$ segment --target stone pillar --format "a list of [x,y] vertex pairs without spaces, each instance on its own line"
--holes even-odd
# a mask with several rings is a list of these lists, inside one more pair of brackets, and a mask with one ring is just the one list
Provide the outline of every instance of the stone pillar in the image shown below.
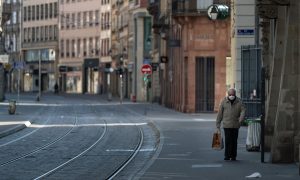
[[5,85],[4,78],[4,70],[3,65],[0,65],[0,101],[1,103],[4,99],[4,89]]
[[[290,163],[295,161],[294,157],[295,157],[295,126],[298,120],[298,87],[299,73],[298,63],[299,59],[297,44],[299,40],[298,33],[295,29],[297,29],[298,25],[298,7],[291,4],[289,7],[281,6],[280,5],[278,15],[279,13],[278,20],[284,21],[283,26],[277,25],[278,29],[285,28],[277,32],[278,40],[275,44],[282,48],[275,49],[282,52],[283,62],[281,67],[279,67],[282,70],[279,73],[280,77],[279,81],[279,96],[275,122],[274,131],[274,135],[272,143],[271,152],[271,161],[274,163]],[[274,66],[274,69],[278,67]]]

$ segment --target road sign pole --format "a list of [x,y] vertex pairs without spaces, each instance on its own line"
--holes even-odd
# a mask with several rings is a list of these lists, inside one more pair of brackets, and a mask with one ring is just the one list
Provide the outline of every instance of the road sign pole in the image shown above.
[[20,69],[18,69],[18,103],[20,99]]

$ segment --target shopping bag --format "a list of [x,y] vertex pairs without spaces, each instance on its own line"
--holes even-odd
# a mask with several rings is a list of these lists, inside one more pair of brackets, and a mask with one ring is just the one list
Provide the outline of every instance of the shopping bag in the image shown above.
[[212,147],[214,150],[222,150],[224,147],[223,140],[222,136],[220,132],[216,132],[213,134]]

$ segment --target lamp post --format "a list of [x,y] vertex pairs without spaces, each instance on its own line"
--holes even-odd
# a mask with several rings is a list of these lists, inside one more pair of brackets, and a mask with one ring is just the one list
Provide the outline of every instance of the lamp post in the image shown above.
[[40,101],[41,95],[41,58],[42,52],[40,49],[39,56],[39,79],[38,77],[39,81],[39,82],[38,86],[39,84],[38,91],[38,95],[36,100],[39,101]]
[[218,19],[222,20],[228,18],[230,14],[229,7],[225,5],[219,4],[214,4],[210,6],[209,5],[207,12],[208,17],[212,20],[218,20]]
[[215,5],[213,5],[210,13],[210,16],[212,20],[216,20],[218,15],[218,11]]
[[120,60],[120,72],[119,70],[120,76],[120,104],[122,104],[123,100],[123,70],[122,65],[123,67],[122,63],[123,65],[123,55],[121,55]]

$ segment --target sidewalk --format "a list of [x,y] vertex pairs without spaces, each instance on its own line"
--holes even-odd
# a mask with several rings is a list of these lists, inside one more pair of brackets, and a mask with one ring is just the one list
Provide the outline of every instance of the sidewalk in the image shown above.
[[215,130],[215,124],[216,114],[184,114],[169,109],[163,108],[158,105],[150,105],[146,108],[142,106],[131,108],[144,115],[145,108],[147,112],[146,116],[148,120],[154,122],[160,132],[160,143],[158,147],[158,152],[152,160],[152,165],[138,176],[137,179],[147,180],[152,179],[205,180],[236,180],[247,179],[246,177],[258,171],[263,177],[259,179],[272,180],[300,180],[299,167],[296,163],[290,164],[273,164],[269,163],[269,153],[265,153],[265,163],[260,163],[260,152],[250,152],[246,151],[246,145],[247,127],[241,127],[239,133],[238,152],[237,161],[224,161],[224,150],[220,151],[212,150],[211,145],[212,135]]

